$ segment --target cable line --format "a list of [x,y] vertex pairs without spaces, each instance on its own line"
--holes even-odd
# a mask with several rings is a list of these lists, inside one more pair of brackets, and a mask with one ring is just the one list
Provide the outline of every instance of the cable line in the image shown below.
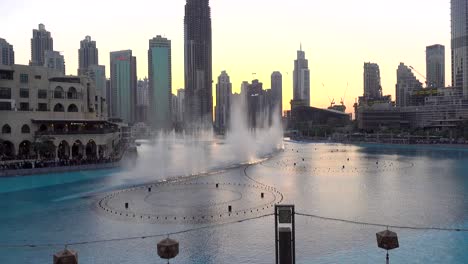
[[460,228],[451,228],[429,227],[423,227],[405,226],[393,225],[389,225],[374,223],[365,222],[349,220],[336,218],[326,217],[317,215],[301,213],[296,211],[296,215],[300,216],[313,218],[322,220],[327,221],[341,222],[349,224],[361,225],[378,227],[399,229],[420,230],[446,231],[449,232],[468,232],[468,229]]
[[267,214],[259,216],[246,219],[229,222],[216,224],[194,228],[174,232],[166,233],[155,234],[144,236],[138,236],[118,238],[97,240],[79,241],[73,242],[55,243],[33,244],[0,244],[0,248],[39,248],[62,247],[95,244],[113,242],[126,241],[164,237],[179,235],[192,232],[209,229],[217,228],[223,226],[231,225],[244,222],[255,220],[275,215],[273,214]]

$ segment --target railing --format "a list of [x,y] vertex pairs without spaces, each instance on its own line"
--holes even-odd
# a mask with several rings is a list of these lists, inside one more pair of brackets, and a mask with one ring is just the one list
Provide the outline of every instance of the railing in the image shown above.
[[99,129],[97,130],[93,130],[73,131],[39,131],[35,132],[36,137],[37,136],[54,135],[77,135],[81,134],[90,135],[94,135],[105,134],[116,133],[119,131],[115,129]]

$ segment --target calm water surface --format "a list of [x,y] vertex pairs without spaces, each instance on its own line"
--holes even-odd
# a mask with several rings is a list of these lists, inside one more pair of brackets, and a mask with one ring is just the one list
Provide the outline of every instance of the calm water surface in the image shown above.
[[[257,181],[277,188],[284,196],[284,203],[293,203],[299,212],[335,218],[385,224],[423,227],[468,228],[468,150],[459,150],[388,146],[355,146],[286,142],[284,151],[260,164],[228,170],[188,181],[196,185],[202,182],[217,182],[246,184],[253,183],[245,174]],[[201,226],[194,223],[148,223],[112,218],[94,207],[104,193],[187,173],[183,165],[166,159],[163,171],[161,161],[148,169],[147,164],[136,169],[99,171],[0,179],[0,244],[64,244],[70,241],[83,241],[166,233]],[[274,263],[274,222],[272,216],[264,218],[173,236],[181,245],[180,255],[171,263]],[[384,263],[385,253],[376,247],[375,234],[383,228],[327,221],[297,216],[297,263]],[[456,232],[397,230],[401,248],[391,252],[391,263],[468,263],[468,233]],[[155,248],[161,238],[73,246],[79,253],[80,263],[167,263],[158,259]],[[182,192],[163,195],[152,201],[156,211],[164,209],[164,204],[170,204],[177,213],[188,215],[194,213],[200,205],[221,203],[225,198],[241,208],[256,204],[250,196],[254,191],[247,188],[226,192],[225,197],[215,193],[215,189],[206,188],[185,196]],[[0,263],[51,263],[53,253],[63,247],[27,248],[0,248]],[[197,168],[201,171],[219,169],[230,162],[205,162],[210,156],[217,157],[216,147],[207,147],[203,163]],[[144,154],[152,152],[144,146],[141,151],[143,159],[152,159]],[[214,214],[222,210],[214,205],[208,208]],[[264,214],[272,213],[272,209],[267,209]]]

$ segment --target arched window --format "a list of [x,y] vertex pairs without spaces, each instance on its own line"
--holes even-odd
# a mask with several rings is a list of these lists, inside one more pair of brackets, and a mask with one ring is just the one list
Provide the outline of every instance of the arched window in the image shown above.
[[30,128],[29,126],[25,124],[25,125],[22,126],[21,131],[23,134],[29,134],[30,132]]
[[11,127],[7,124],[3,126],[2,129],[2,134],[11,134]]
[[64,108],[62,104],[59,103],[55,105],[54,108],[54,112],[64,112]]
[[75,104],[71,104],[70,106],[69,104],[68,111],[69,112],[78,112],[78,108]]
[[68,99],[78,99],[77,92],[76,88],[72,87],[70,87],[68,91],[68,96],[67,94]]
[[54,98],[57,99],[63,99],[64,97],[64,89],[62,87],[58,86],[55,89],[54,94]]

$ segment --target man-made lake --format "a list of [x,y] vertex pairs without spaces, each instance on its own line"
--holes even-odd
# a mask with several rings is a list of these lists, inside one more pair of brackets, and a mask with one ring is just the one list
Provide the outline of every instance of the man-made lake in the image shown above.
[[[136,168],[108,171],[97,171],[0,179],[0,263],[52,263],[52,254],[64,248],[62,244],[118,238],[149,236],[208,226],[213,227],[170,236],[180,242],[180,254],[172,263],[259,263],[274,264],[274,219],[271,215],[273,203],[295,204],[298,212],[326,217],[396,226],[433,227],[468,229],[468,150],[447,149],[411,146],[394,146],[372,145],[362,146],[285,142],[284,150],[257,164],[222,169],[234,163],[251,160],[239,158],[240,152],[219,153],[224,145],[201,141],[202,148],[189,146],[190,151],[183,151],[180,146],[164,146],[159,149],[169,155],[155,155],[155,147],[143,145],[140,150],[140,160]],[[296,216],[296,249],[297,263],[385,263],[385,252],[377,248],[375,234],[385,228]],[[390,252],[391,263],[468,263],[468,233],[451,231],[393,229],[399,234],[400,248]],[[78,251],[80,263],[167,263],[158,258],[155,244],[164,237],[150,238],[75,245],[69,247]],[[164,178],[218,170],[218,172],[185,180],[162,184],[151,184]],[[5,247],[5,245],[33,244],[40,247]],[[229,216],[227,205],[233,206],[233,213]],[[129,202],[129,209],[124,208],[124,202]],[[266,193],[264,198],[259,197],[261,192]],[[150,185],[129,189],[142,184]]]

